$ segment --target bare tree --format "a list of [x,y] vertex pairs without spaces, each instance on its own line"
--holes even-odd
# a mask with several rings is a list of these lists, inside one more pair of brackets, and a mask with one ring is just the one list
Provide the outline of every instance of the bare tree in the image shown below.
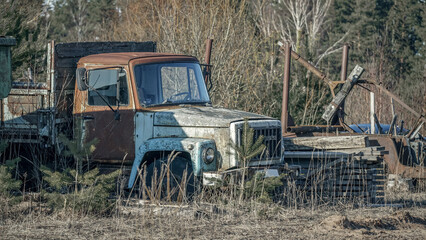
[[[87,0],[77,0],[75,6],[69,8],[70,14],[72,16],[72,20],[75,25],[77,33],[77,41],[80,42],[83,40],[84,35],[86,32],[86,25],[87,11],[87,7],[88,3]],[[72,5],[76,2],[71,2]]]
[[340,50],[347,35],[346,34],[328,47],[319,52],[320,47],[319,40],[321,36],[327,29],[327,15],[331,6],[332,0],[280,0],[276,1],[270,0],[255,0],[253,3],[254,12],[257,18],[257,25],[264,35],[269,37],[275,33],[283,40],[292,44],[292,48],[299,53],[302,49],[301,42],[305,37],[308,38],[307,45],[305,50],[312,56],[314,65],[318,65],[323,59],[323,58]]

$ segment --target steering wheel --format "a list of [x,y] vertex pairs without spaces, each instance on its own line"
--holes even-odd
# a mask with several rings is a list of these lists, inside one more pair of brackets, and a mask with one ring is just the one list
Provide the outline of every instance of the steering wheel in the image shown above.
[[168,100],[172,101],[174,99],[180,96],[186,95],[183,100],[189,100],[190,96],[189,92],[182,92],[175,94],[169,97]]

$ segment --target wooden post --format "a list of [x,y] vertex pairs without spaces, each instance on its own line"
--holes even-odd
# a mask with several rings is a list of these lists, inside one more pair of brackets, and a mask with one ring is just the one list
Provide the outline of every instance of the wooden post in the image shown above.
[[375,134],[375,120],[374,116],[375,112],[375,96],[374,92],[370,92],[370,134]]

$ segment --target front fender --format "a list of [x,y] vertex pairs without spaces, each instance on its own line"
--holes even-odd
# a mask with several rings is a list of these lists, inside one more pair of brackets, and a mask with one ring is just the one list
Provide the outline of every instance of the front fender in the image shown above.
[[209,164],[205,164],[202,159],[202,154],[203,150],[209,147],[213,148],[216,153],[216,146],[214,140],[207,139],[193,138],[154,138],[146,141],[142,144],[140,146],[136,151],[135,157],[132,168],[128,184],[128,188],[132,188],[136,180],[138,174],[139,168],[143,162],[144,156],[149,152],[160,152],[164,151],[169,152],[173,151],[182,152],[186,152],[190,154],[194,176],[202,176],[202,171],[213,171],[217,170],[217,157],[213,162]]

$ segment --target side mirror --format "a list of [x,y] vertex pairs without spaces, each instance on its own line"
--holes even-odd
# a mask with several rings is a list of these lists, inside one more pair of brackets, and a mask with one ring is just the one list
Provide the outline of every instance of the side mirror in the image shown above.
[[211,81],[212,68],[213,66],[209,64],[200,64],[203,69],[202,68],[202,73],[205,81],[206,87],[209,85],[208,90],[209,92],[213,86],[212,79]]
[[78,68],[76,71],[76,76],[77,86],[80,91],[84,91],[88,89],[88,87],[86,75],[86,69],[84,68]]

